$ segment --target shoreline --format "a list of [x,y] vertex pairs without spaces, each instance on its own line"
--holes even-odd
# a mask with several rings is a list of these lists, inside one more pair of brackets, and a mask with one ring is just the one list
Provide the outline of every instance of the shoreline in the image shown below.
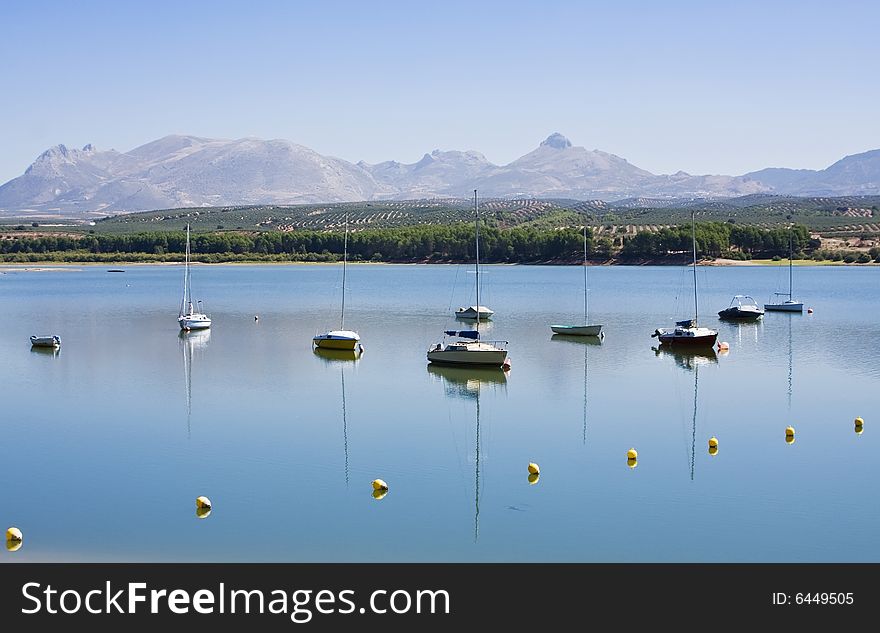
[[[81,268],[110,267],[183,266],[183,262],[158,261],[154,262],[130,262],[123,260],[100,262],[82,262],[78,261],[62,262],[53,261],[35,262],[10,262],[0,263],[0,274],[11,272],[51,272],[56,270],[69,271]],[[342,262],[276,261],[235,261],[208,263],[195,261],[189,263],[194,266],[339,266]],[[757,260],[734,260],[719,258],[698,262],[697,266],[718,267],[761,267],[788,266],[788,259],[774,261],[769,259]],[[607,260],[600,263],[589,262],[590,267],[611,267],[668,266],[691,267],[690,262],[651,260],[624,262],[617,260]],[[880,262],[852,263],[830,260],[794,260],[793,265],[799,267],[815,267],[838,266],[864,267],[879,266]],[[375,265],[402,266],[437,265],[470,265],[472,262],[400,262],[388,261],[382,262],[348,261],[348,265]],[[582,262],[566,262],[492,263],[483,263],[486,266],[581,266]]]

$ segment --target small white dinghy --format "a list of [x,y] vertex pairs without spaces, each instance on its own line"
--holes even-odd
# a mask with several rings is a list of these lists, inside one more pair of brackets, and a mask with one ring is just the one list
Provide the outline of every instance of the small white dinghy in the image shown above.
[[35,347],[54,348],[60,347],[60,337],[55,335],[43,336],[37,336],[35,335],[30,337],[31,346]]

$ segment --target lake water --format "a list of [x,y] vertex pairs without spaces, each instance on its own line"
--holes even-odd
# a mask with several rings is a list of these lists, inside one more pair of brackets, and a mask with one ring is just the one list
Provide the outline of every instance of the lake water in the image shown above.
[[[814,314],[768,314],[757,324],[719,323],[716,315],[736,293],[752,294],[761,304],[787,284],[787,269],[774,267],[706,267],[699,270],[701,323],[717,328],[729,354],[691,357],[654,351],[653,329],[691,315],[691,271],[683,267],[590,267],[590,320],[606,324],[602,344],[552,339],[548,324],[581,320],[583,268],[487,266],[482,302],[497,312],[487,332],[510,343],[510,373],[429,369],[424,352],[453,321],[452,310],[473,303],[473,275],[466,266],[351,265],[345,325],[359,331],[366,351],[358,361],[342,361],[313,354],[311,336],[338,324],[341,274],[339,266],[197,266],[192,273],[195,292],[215,322],[210,332],[180,337],[176,320],[183,276],[179,266],[123,266],[125,273],[107,273],[107,267],[61,267],[48,272],[11,271],[0,276],[3,426],[0,528],[16,525],[25,535],[17,552],[0,551],[0,561],[879,561],[880,510],[873,491],[880,472],[879,363],[874,355],[880,335],[880,268],[797,267],[794,292]],[[57,333],[63,341],[58,354],[31,351],[28,336]],[[213,501],[210,517],[197,519],[194,499],[203,494]],[[374,500],[370,482],[379,476],[391,486],[385,498]],[[533,460],[541,466],[540,480],[530,485],[526,466]],[[638,467],[628,468],[625,452],[633,446],[639,452]],[[719,439],[718,455],[707,454],[711,435]],[[865,418],[864,433],[854,433],[854,417]],[[785,442],[787,425],[796,427],[796,442]]]

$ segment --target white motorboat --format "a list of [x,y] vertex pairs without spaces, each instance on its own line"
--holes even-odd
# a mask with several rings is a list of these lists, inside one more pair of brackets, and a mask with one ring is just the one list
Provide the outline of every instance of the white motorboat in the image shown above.
[[33,347],[52,348],[60,347],[60,337],[53,335],[37,336],[35,335],[30,337],[30,342]]
[[[787,293],[782,293],[778,292],[774,293],[776,301],[771,300],[769,303],[764,304],[765,311],[790,312],[803,312],[803,303],[793,299],[792,290],[793,264],[792,260],[793,250],[792,228],[790,225],[789,230],[789,289]],[[779,302],[779,298],[784,296],[788,299]]]
[[[491,341],[481,340],[479,330],[480,322],[483,318],[481,314],[480,318],[475,318],[475,330],[449,330],[445,331],[444,339],[427,350],[427,358],[428,362],[452,365],[468,365],[501,367],[510,364],[507,358],[506,341]],[[475,189],[474,196],[476,255],[475,264],[476,284],[476,302],[474,308],[476,316],[478,310],[483,309],[480,304],[479,261],[479,219],[477,199],[477,192]],[[447,337],[454,337],[448,341]]]
[[312,339],[314,345],[319,348],[341,350],[350,350],[359,351],[363,348],[360,343],[360,338],[358,333],[354,331],[344,329],[347,256],[348,224],[348,217],[346,213],[345,221],[344,254],[342,276],[342,290],[341,309],[340,328],[316,335]]
[[191,290],[190,253],[190,225],[187,223],[186,232],[185,272],[184,279],[183,296],[179,313],[178,321],[180,329],[185,331],[200,330],[210,328],[212,323],[210,317],[202,312],[201,305],[201,301],[193,302]]
[[601,336],[603,325],[599,324],[588,325],[589,321],[587,271],[588,267],[587,260],[587,227],[584,225],[583,236],[583,244],[584,258],[583,262],[584,278],[584,318],[583,325],[550,325],[551,329],[554,333],[573,336]]
[[673,328],[659,328],[650,336],[659,338],[661,344],[676,346],[714,346],[719,332],[708,328],[698,326],[698,304],[696,262],[695,212],[692,211],[693,276],[694,286],[694,318],[678,321]]
[[727,320],[753,321],[759,319],[764,316],[764,311],[756,302],[753,298],[747,295],[735,295],[728,307],[718,312],[719,318]]

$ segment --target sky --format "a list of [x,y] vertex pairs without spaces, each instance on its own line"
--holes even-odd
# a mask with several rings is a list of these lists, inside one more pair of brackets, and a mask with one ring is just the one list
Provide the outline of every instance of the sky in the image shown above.
[[880,3],[870,1],[610,2],[484,2],[226,1],[56,1],[0,2],[0,184],[20,174],[44,149],[57,144],[124,151],[171,133],[220,138],[283,138],[346,160],[414,162],[433,149],[473,149],[502,165],[532,150],[552,132],[561,132],[575,144],[614,153],[649,171],[739,174],[769,166],[820,169],[849,154],[880,148],[880,31]]

